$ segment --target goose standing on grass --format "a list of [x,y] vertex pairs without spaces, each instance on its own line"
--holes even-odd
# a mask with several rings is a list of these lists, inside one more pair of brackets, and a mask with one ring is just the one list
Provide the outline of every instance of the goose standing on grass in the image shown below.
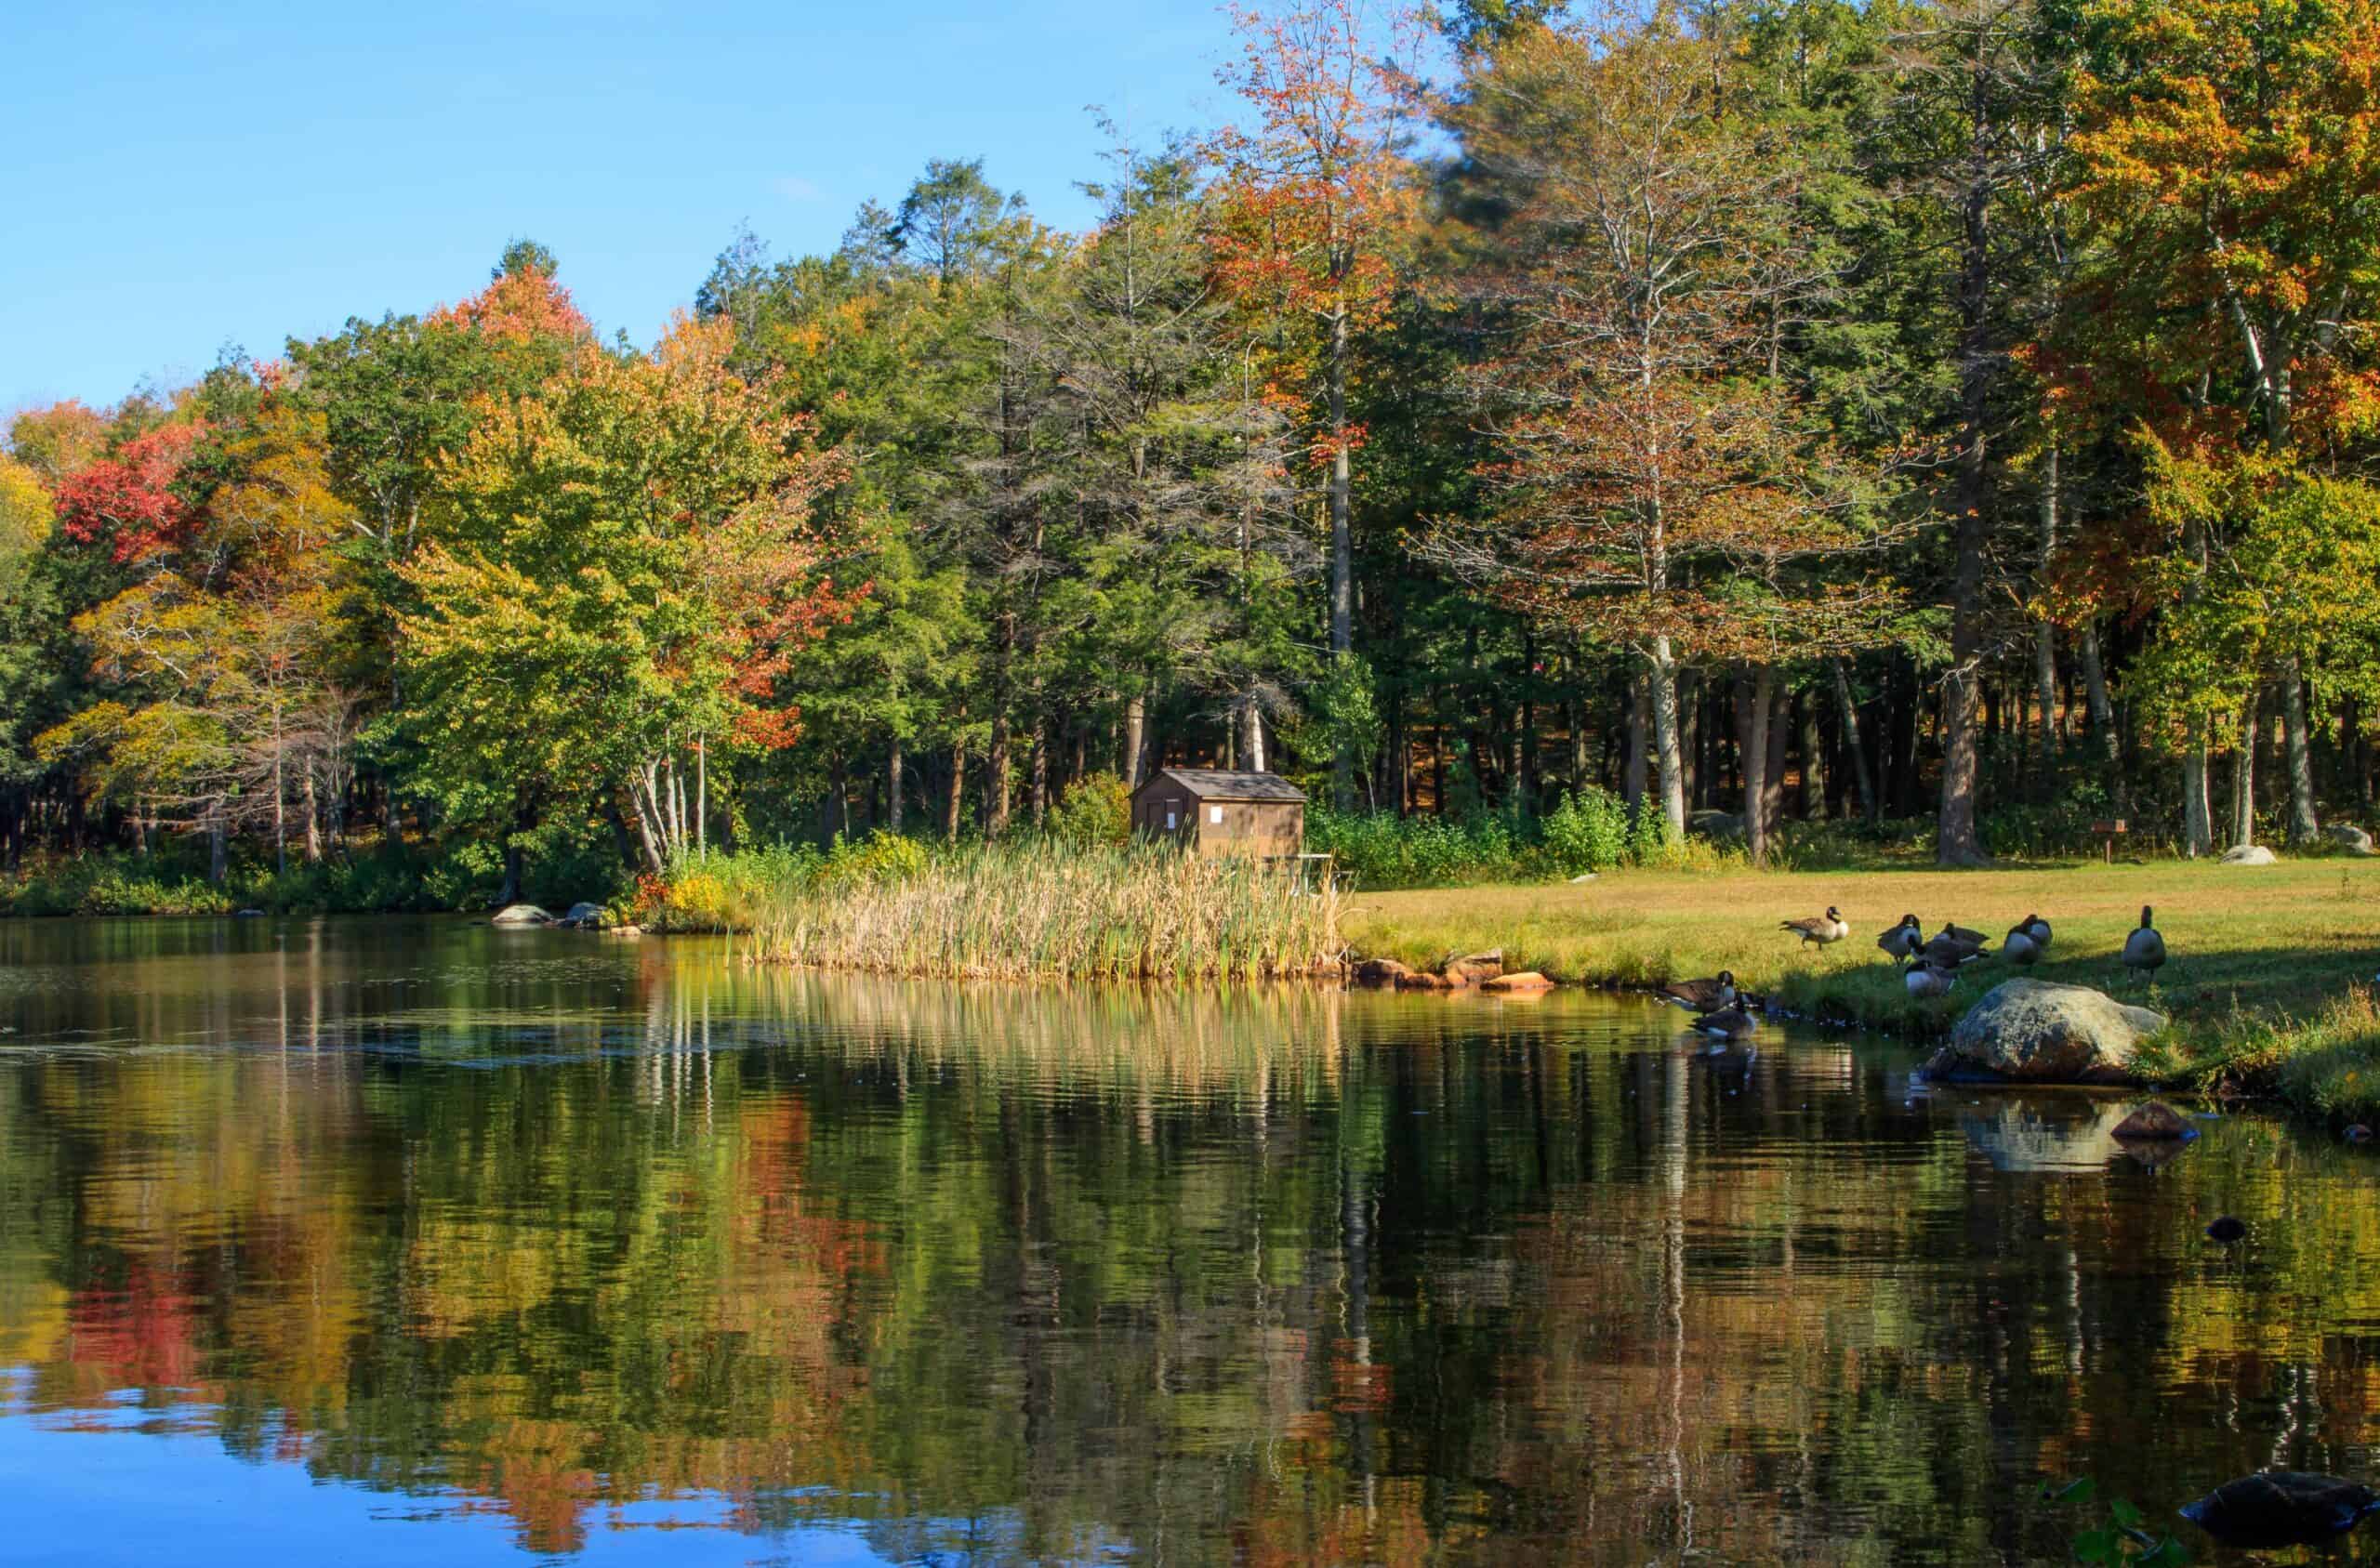
[[1673,981],[1662,985],[1657,994],[1661,1000],[1705,1013],[1736,1007],[1740,999],[1732,970],[1722,969],[1715,977]]
[[2125,968],[2151,978],[2167,960],[2167,951],[2163,938],[2153,927],[2153,908],[2144,905],[2139,927],[2129,934],[2122,955],[2122,962]]
[[1835,906],[1829,906],[1823,916],[1780,922],[1780,929],[1796,933],[1805,947],[1813,942],[1825,946],[1839,941],[1848,935],[1849,928]]
[[1904,982],[1907,993],[1913,1000],[1949,995],[1959,975],[1955,967],[1940,967],[1929,960],[1910,965],[1904,971]]
[[1905,960],[1911,957],[1924,945],[1924,939],[1918,916],[1911,913],[1903,915],[1899,923],[1889,929],[1876,939],[1876,947],[1890,957],[1898,960]]
[[1698,1033],[1722,1039],[1739,1039],[1751,1035],[1757,1027],[1756,1020],[1740,1007],[1732,1007],[1700,1015],[1692,1021],[1692,1026]]

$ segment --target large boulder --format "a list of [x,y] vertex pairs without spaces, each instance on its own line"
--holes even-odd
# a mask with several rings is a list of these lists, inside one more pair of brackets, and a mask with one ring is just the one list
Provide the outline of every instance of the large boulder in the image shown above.
[[516,927],[547,926],[554,923],[554,917],[536,904],[516,903],[505,907],[491,916],[491,924],[500,927]]
[[2259,845],[2242,845],[2228,850],[2220,857],[2219,863],[2226,865],[2245,866],[2268,866],[2278,863],[2278,857],[2269,848]]
[[604,915],[602,907],[590,903],[581,902],[573,904],[562,918],[561,924],[571,929],[589,930],[599,929],[603,926]]
[[1957,1022],[1950,1039],[1927,1064],[1929,1076],[2041,1084],[2130,1085],[2138,1081],[2131,1064],[2134,1052],[2141,1038],[2163,1027],[2166,1020],[2151,1010],[2126,1006],[2092,988],[2017,978],[1997,986]]
[[1409,967],[1393,958],[1376,957],[1361,961],[1355,967],[1352,977],[1356,984],[1375,987],[1398,985],[1414,973]]
[[1538,971],[1522,971],[1516,973],[1501,974],[1484,982],[1482,988],[1486,992],[1502,995],[1525,995],[1540,994],[1554,988],[1555,982]]
[[2362,828],[2346,824],[2332,824],[2322,829],[2322,837],[2333,847],[2347,854],[2369,857],[2380,852],[2375,847],[2372,835]]

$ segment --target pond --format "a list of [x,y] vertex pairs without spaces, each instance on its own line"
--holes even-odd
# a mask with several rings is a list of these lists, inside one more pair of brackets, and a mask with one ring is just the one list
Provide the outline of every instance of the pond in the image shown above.
[[[46,1561],[643,1562],[2056,1562],[2087,1523],[2038,1500],[2041,1480],[2085,1475],[2158,1518],[2230,1475],[2276,1461],[2360,1476],[2380,1380],[2380,1164],[2256,1116],[2205,1118],[2200,1140],[2152,1170],[2107,1138],[2117,1101],[1927,1089],[1904,1047],[1789,1028],[1715,1054],[1644,1000],[1567,994],[1534,1001],[1276,991],[1042,991],[874,982],[751,968],[720,942],[612,939],[428,920],[0,923],[0,1492],[19,1500],[0,1557]],[[2201,1233],[2222,1212],[2248,1220],[2248,1241],[2224,1249]]]

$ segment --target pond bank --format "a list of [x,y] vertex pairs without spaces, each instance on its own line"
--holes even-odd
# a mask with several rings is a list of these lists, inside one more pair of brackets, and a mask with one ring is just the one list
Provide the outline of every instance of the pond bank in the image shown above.
[[[2173,1024],[2147,1046],[2143,1063],[2162,1087],[2275,1100],[2295,1114],[2337,1125],[2380,1118],[2380,1023],[2368,985],[2380,965],[2380,864],[2320,858],[2256,868],[2179,863],[2109,866],[2082,864],[1960,872],[1607,874],[1590,883],[1364,893],[1350,900],[1345,932],[1355,953],[1429,969],[1449,955],[1501,949],[1507,968],[1537,970],[1564,984],[1648,991],[1670,980],[1733,971],[1739,985],[1795,1017],[1932,1043],[1998,982],[2017,974],[2096,988],[2169,1015]],[[2048,955],[2025,969],[1990,957],[1973,967],[1949,996],[1913,1001],[1874,940],[1908,912],[1932,932],[1950,919],[1998,937],[2016,921],[2038,913],[2056,929]],[[2153,905],[2174,957],[2153,986],[2130,981],[2115,960],[2144,903]],[[1804,949],[1779,924],[1831,906],[1842,908],[1853,932],[1832,947]]]

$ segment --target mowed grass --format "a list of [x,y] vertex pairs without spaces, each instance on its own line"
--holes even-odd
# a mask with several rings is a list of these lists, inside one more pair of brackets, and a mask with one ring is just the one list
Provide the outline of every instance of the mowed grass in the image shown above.
[[[1343,928],[1355,953],[1428,967],[1450,955],[1501,947],[1508,968],[1535,968],[1565,982],[1637,987],[1732,968],[1740,985],[1800,1014],[1926,1038],[1939,1034],[1997,982],[2016,974],[2095,987],[2166,1014],[2173,1022],[2148,1060],[2176,1086],[2281,1093],[2301,1109],[2339,1119],[2380,1114],[2380,1024],[2369,986],[2380,966],[2380,860],[2311,858],[2259,868],[2176,862],[2042,866],[1978,871],[1892,870],[1848,873],[1607,873],[1589,883],[1355,893]],[[1951,996],[1915,1003],[1874,941],[1907,911],[1917,914],[1930,937],[1949,919],[1988,933],[1995,946],[2009,926],[2035,912],[2052,923],[2056,937],[2046,958],[2022,970],[1994,956],[1969,967]],[[2128,978],[2117,957],[2144,904],[2153,905],[2172,957],[2152,983]],[[1831,903],[1853,926],[1851,937],[1828,948],[1804,948],[1778,922],[1819,914]]]

